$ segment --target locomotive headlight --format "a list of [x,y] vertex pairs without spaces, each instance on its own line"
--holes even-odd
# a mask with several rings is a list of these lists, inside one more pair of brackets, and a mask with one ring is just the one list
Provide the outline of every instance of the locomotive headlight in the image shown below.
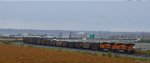
[[136,49],[135,45],[133,48]]

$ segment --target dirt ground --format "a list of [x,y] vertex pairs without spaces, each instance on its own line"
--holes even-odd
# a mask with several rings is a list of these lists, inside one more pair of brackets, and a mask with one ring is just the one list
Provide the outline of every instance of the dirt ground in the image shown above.
[[12,45],[4,44],[0,43],[0,63],[142,63],[139,61],[126,58],[117,58],[113,57],[109,58],[111,57],[99,56],[93,55],[83,54],[82,52],[82,54],[75,52],[60,51],[54,50],[44,49],[36,48],[28,47],[24,47]]

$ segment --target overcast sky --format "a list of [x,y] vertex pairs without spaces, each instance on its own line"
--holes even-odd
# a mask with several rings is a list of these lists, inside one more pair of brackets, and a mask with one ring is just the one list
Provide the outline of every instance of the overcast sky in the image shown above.
[[52,30],[83,30],[100,31],[98,30],[105,31],[150,31],[150,2],[148,1],[143,1],[139,2],[133,1],[135,2],[129,1],[103,1],[19,1],[21,2],[13,1],[4,1],[0,0],[0,28],[5,28],[24,29],[33,29]]

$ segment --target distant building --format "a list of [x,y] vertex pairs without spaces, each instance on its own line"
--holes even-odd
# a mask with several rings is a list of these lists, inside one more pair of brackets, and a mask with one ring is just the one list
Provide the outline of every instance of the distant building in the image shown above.
[[58,38],[63,38],[63,33],[61,31],[58,35]]
[[27,33],[22,33],[21,35],[22,37],[26,37],[30,35]]
[[2,34],[1,37],[10,37],[10,35],[8,34]]
[[69,38],[73,38],[73,32],[70,32],[69,34]]

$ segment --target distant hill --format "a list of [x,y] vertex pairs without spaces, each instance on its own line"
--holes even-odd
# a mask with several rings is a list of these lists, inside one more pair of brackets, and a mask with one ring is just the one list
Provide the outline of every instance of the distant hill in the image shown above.
[[57,30],[40,30],[26,29],[0,29],[0,34],[14,34],[23,33],[27,33],[40,34],[45,34],[52,35],[56,35],[61,32],[64,34],[67,34],[68,32],[69,31]]
[[58,36],[61,32],[63,35],[64,36],[69,36],[70,32],[72,32],[72,35],[76,36],[81,32],[83,32],[87,34],[85,35],[94,34],[95,34],[96,37],[100,37],[98,36],[103,37],[127,37],[132,38],[141,37],[150,38],[150,32],[116,32],[102,31],[76,31],[62,30],[40,30],[26,29],[4,29],[0,28],[0,34],[12,34],[10,35],[16,34],[25,33],[40,34],[45,34],[49,35]]

